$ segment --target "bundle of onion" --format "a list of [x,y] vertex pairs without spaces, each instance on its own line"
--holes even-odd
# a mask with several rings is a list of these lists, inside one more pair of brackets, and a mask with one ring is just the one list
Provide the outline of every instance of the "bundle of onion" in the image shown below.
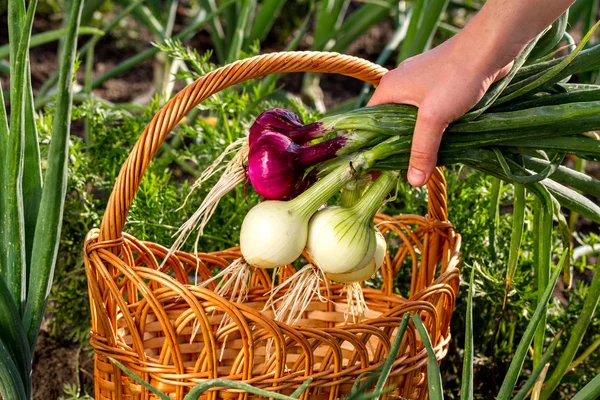
[[[201,231],[221,197],[231,188],[247,179],[258,192],[268,199],[251,210],[243,223],[240,242],[245,260],[256,267],[273,268],[293,262],[300,256],[305,247],[327,274],[349,275],[366,266],[373,253],[373,231],[362,230],[361,251],[337,252],[318,249],[319,240],[311,241],[311,227],[314,235],[325,235],[327,224],[317,226],[320,221],[348,214],[351,207],[331,208],[320,212],[313,225],[308,225],[312,215],[348,183],[374,170],[401,171],[407,169],[417,111],[415,107],[404,105],[382,105],[329,116],[307,125],[291,111],[280,109],[270,110],[258,117],[248,137],[239,139],[238,150],[213,191],[182,230],[174,252],[194,228],[199,226]],[[480,102],[464,116],[449,126],[442,140],[438,161],[439,165],[463,164],[506,181],[523,184],[534,192],[546,191],[562,205],[596,222],[600,222],[600,207],[569,187],[586,194],[600,196],[600,182],[560,165],[565,153],[572,153],[584,158],[600,160],[600,142],[585,133],[600,129],[600,86],[563,83],[573,74],[600,68],[600,44],[582,51],[591,31],[572,53],[555,59],[524,64],[537,43],[532,41],[516,60],[510,73],[492,86]],[[343,237],[331,231],[328,237],[333,246],[343,246]],[[377,202],[380,207],[386,196],[378,196]],[[215,166],[207,176],[220,169]],[[364,198],[375,195],[368,191]],[[320,179],[311,186],[314,177]],[[357,261],[353,269],[350,261]],[[336,275],[337,280],[346,278]]]
[[[248,215],[242,227],[241,248],[244,258],[254,265],[265,268],[287,264],[298,257],[304,248],[314,264],[302,269],[294,276],[273,289],[266,307],[275,309],[275,318],[289,323],[297,321],[315,296],[320,296],[322,277],[346,284],[349,301],[347,315],[352,315],[353,319],[363,316],[367,308],[359,282],[363,282],[373,276],[382,263],[386,249],[385,239],[374,226],[373,219],[375,214],[398,181],[398,172],[384,172],[362,197],[352,199],[352,204],[348,204],[350,200],[346,198],[346,204],[324,208],[314,213],[306,226],[306,220],[302,220],[302,227],[290,222],[285,216],[293,216],[293,212],[278,216],[268,212],[264,215]],[[271,255],[263,246],[265,242],[256,236],[263,232],[268,232],[266,243],[273,244],[272,236],[280,239],[290,236],[295,239],[290,243],[286,240],[278,240],[274,248],[278,250]],[[272,298],[286,286],[285,294],[279,299]],[[251,212],[258,210],[262,213],[264,208],[257,206]],[[291,255],[284,262],[281,254]],[[307,236],[303,233],[307,226]],[[273,204],[267,201],[260,204]]]

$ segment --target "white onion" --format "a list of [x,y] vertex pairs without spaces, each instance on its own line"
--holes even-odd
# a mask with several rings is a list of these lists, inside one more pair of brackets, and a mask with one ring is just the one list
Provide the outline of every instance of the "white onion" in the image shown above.
[[279,201],[264,201],[250,210],[243,222],[240,235],[240,245],[242,254],[249,264],[262,268],[273,268],[291,263],[301,255],[307,240],[308,220],[305,216],[291,208],[289,202]]
[[375,231],[376,239],[376,247],[374,255],[374,258],[377,269],[381,268],[386,255],[387,249],[387,243],[385,238],[381,232],[376,227]]

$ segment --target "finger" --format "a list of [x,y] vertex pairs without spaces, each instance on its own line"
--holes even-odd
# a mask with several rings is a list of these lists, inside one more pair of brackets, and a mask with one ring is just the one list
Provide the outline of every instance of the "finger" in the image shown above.
[[421,107],[418,112],[413,139],[410,158],[409,169],[407,176],[409,183],[414,186],[422,186],[428,181],[436,165],[437,159],[437,155],[443,133],[448,124],[445,120],[441,118],[432,110],[428,108]]
[[417,105],[414,99],[418,97],[415,88],[412,87],[411,84],[404,79],[403,63],[401,66],[385,74],[381,79],[373,95],[367,104],[367,106],[372,106],[381,104],[398,103]]
[[496,82],[503,78],[509,73],[512,68],[514,64],[514,61],[511,61],[511,62],[501,69],[499,70],[494,79],[494,82]]
[[392,83],[391,74],[394,72],[389,72],[382,77],[378,86],[377,86],[373,95],[367,104],[367,107],[381,104],[394,103],[394,98],[393,93],[397,85],[393,81]]

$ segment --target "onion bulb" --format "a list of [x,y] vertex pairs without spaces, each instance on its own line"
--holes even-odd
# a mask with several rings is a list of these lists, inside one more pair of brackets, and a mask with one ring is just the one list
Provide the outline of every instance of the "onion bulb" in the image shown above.
[[318,210],[320,206],[336,193],[350,180],[355,176],[357,163],[352,164],[346,163],[333,171],[297,197],[289,201],[267,200],[252,208],[243,221],[240,236],[240,244],[242,255],[249,264],[262,268],[273,268],[289,264],[299,257],[307,243],[308,225],[311,216]]
[[362,198],[353,207],[329,207],[317,212],[310,221],[308,234],[307,251],[315,263],[327,274],[340,274],[360,270],[373,260],[377,241],[373,223],[373,217],[391,190],[395,187],[398,174],[390,172],[382,174]]
[[329,279],[336,282],[345,283],[362,282],[369,279],[381,268],[387,249],[387,245],[384,237],[378,229],[375,229],[376,242],[376,246],[373,258],[367,265],[359,269],[346,273],[338,273],[340,274],[331,273],[325,274]]

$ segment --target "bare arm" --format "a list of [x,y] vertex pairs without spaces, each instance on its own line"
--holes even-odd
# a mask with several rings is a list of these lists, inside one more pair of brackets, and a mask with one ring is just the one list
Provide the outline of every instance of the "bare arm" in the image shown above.
[[387,103],[406,103],[419,107],[412,147],[408,179],[413,186],[420,186],[426,183],[436,165],[438,151],[442,135],[447,126],[465,113],[479,101],[493,82],[507,74],[514,59],[530,41],[564,12],[575,0],[489,0],[460,33],[432,50],[406,60],[384,76],[368,105]]

